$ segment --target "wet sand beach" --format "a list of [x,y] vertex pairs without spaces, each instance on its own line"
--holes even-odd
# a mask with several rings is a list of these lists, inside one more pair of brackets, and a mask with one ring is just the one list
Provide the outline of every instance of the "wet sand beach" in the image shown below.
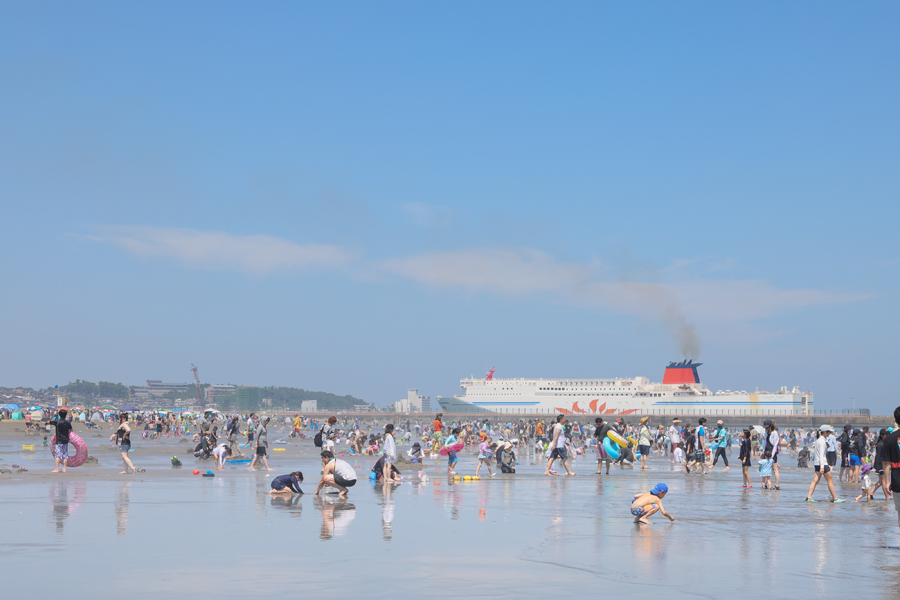
[[[813,470],[796,468],[796,460],[783,459],[781,491],[763,491],[754,465],[752,490],[741,489],[740,468],[704,476],[671,470],[668,458],[651,458],[651,472],[613,466],[610,476],[597,476],[592,458],[575,460],[576,478],[542,476],[543,462],[521,455],[518,473],[456,483],[446,477],[444,460],[426,460],[427,481],[418,480],[418,466],[402,465],[405,477],[401,486],[372,486],[367,477],[375,457],[346,457],[360,478],[346,501],[333,495],[313,496],[321,466],[311,439],[279,445],[286,452],[271,452],[272,473],[247,471],[246,464],[230,465],[211,479],[191,475],[191,469],[214,469],[213,461],[199,461],[190,454],[194,445],[168,438],[157,441],[134,439],[133,463],[144,472],[122,476],[119,454],[108,438],[110,426],[97,433],[75,426],[99,462],[55,475],[49,449],[40,448],[41,437],[24,437],[24,423],[0,423],[0,468],[23,464],[29,471],[0,475],[1,554],[8,574],[5,587],[10,597],[32,597],[37,590],[64,589],[67,597],[148,597],[211,594],[219,598],[258,597],[271,594],[318,593],[380,597],[412,594],[445,597],[534,597],[547,595],[633,594],[688,598],[762,593],[773,598],[846,593],[878,598],[900,597],[900,539],[893,505],[880,495],[871,503],[853,503],[857,486],[836,485],[846,504],[803,502]],[[649,490],[656,482],[667,482],[670,491],[664,502],[675,523],[655,514],[652,526],[636,526],[628,509],[632,494]],[[274,499],[267,494],[272,476],[299,469],[305,473],[304,496]],[[459,473],[473,475],[478,455],[461,452]],[[61,582],[46,585],[44,575],[54,567],[62,570]],[[178,454],[185,466],[174,470],[167,459]],[[288,432],[273,428],[271,442]],[[815,496],[824,501],[828,493],[821,485]],[[21,444],[37,445],[35,452],[22,451]]]

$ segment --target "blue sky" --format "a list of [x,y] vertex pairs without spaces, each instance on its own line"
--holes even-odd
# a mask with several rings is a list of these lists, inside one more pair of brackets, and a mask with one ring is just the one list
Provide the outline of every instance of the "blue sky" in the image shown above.
[[3,217],[0,385],[48,386],[78,378],[140,384],[148,377],[187,382],[193,361],[205,382],[290,386],[352,394],[383,406],[414,387],[431,396],[457,394],[459,378],[495,367],[499,377],[647,376],[658,381],[667,362],[694,353],[704,365],[700,375],[712,390],[798,387],[815,392],[817,408],[839,410],[855,403],[885,414],[897,404],[899,245],[898,241],[898,12],[896,5],[613,3],[277,3],[261,6],[200,2],[145,5],[5,3],[0,7],[0,197]]

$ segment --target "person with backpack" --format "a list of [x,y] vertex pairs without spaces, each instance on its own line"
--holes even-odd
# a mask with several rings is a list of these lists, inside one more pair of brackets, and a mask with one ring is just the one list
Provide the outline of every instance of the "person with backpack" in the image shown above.
[[317,435],[315,436],[318,441],[315,446],[323,448],[323,450],[333,451],[334,447],[334,440],[336,433],[334,429],[337,419],[335,416],[330,416]]

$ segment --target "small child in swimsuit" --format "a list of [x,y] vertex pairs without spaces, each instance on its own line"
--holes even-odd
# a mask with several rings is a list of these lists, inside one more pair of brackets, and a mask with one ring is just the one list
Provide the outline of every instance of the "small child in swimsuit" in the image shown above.
[[652,524],[647,518],[659,511],[671,521],[676,519],[666,512],[661,501],[668,491],[667,484],[659,483],[649,492],[635,495],[631,505],[631,513],[635,518],[634,523]]

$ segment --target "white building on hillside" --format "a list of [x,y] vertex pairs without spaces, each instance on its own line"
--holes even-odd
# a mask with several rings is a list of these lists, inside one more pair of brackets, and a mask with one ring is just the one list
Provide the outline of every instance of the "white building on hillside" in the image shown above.
[[417,389],[409,389],[406,398],[400,400],[394,403],[394,408],[395,412],[406,413],[431,413],[431,404],[429,396],[419,395]]

